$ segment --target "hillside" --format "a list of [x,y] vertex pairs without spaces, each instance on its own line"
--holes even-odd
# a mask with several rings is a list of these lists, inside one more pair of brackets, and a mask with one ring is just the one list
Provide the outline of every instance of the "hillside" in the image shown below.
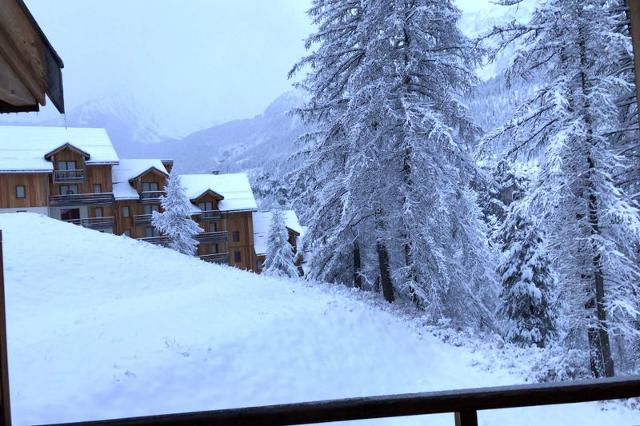
[[[514,383],[521,379],[502,370],[487,371],[472,365],[483,363],[484,355],[462,347],[449,345],[346,289],[279,281],[212,264],[123,237],[102,234],[40,216],[25,213],[0,215],[4,239],[12,401],[16,425],[93,419],[378,394],[435,390]],[[542,415],[548,426],[574,423],[632,425],[635,414],[621,408],[604,411],[596,404],[481,413],[483,424],[539,424],[537,416]],[[450,415],[420,419],[386,420],[375,424],[452,424]]]

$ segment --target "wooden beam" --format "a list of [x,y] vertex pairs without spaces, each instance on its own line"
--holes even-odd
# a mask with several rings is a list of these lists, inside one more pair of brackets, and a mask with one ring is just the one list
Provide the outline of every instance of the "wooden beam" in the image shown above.
[[640,123],[640,0],[627,0],[629,9],[630,26],[633,49],[633,54],[635,73],[636,96],[639,118],[639,125]]
[[5,290],[4,282],[2,230],[0,230],[0,405],[0,426],[11,426],[11,407],[10,402],[8,358],[8,349],[7,340]]

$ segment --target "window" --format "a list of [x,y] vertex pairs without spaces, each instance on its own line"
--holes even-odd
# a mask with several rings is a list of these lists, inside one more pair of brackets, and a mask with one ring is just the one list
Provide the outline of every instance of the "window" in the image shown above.
[[218,244],[214,243],[210,245],[210,253],[214,254],[219,253],[219,251]]
[[241,252],[239,251],[235,251],[234,254],[234,262],[239,263],[237,262],[241,262]]
[[203,211],[212,211],[213,209],[213,203],[209,201],[206,202],[198,203],[198,207]]
[[130,231],[131,230],[128,229],[124,230],[123,235],[128,236],[126,237],[130,237]]
[[143,192],[154,191],[158,191],[158,183],[156,182],[142,182],[142,188]]
[[152,214],[153,211],[159,211],[159,206],[154,204],[145,204],[143,207],[143,213],[146,214]]
[[208,231],[211,232],[217,232],[217,227],[216,223],[210,223],[208,227]]
[[232,241],[235,242],[239,242],[240,240],[240,236],[239,231],[233,231],[232,234]]
[[93,192],[96,193],[101,193],[102,191],[102,189],[101,184],[94,184],[93,187]]
[[63,170],[67,171],[72,170],[76,170],[76,161],[58,161],[57,164],[57,170]]
[[26,187],[23,185],[17,185],[16,188],[16,198],[22,199],[26,198]]
[[102,207],[96,207],[94,211],[94,217],[99,218],[103,217],[103,211]]
[[72,184],[68,185],[60,185],[59,190],[60,195],[77,194],[78,194],[78,185],[76,184]]
[[145,227],[144,232],[146,238],[160,236],[160,235],[159,231],[155,228],[151,226],[147,227]]
[[127,218],[125,217],[129,217],[129,207],[127,206],[123,206],[121,212],[122,210],[122,217]]

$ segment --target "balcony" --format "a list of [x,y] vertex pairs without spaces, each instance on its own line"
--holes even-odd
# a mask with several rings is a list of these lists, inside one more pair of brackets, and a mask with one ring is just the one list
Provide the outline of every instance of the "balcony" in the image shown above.
[[53,170],[53,184],[66,183],[74,183],[83,182],[85,178],[85,173],[84,169],[77,169],[73,170]]
[[201,220],[214,221],[222,220],[222,216],[220,211],[218,210],[211,210],[207,211],[203,211],[199,214],[201,218]]
[[134,215],[134,226],[140,226],[147,225],[151,224],[152,214],[141,214],[139,215]]
[[49,196],[49,203],[51,207],[77,206],[78,205],[105,205],[112,204],[114,201],[113,193],[109,192],[105,192],[101,193],[89,193],[75,194],[55,195]]
[[194,237],[198,242],[202,243],[206,243],[227,242],[227,231],[218,231],[216,232],[203,232],[198,234]]
[[74,219],[64,220],[66,222],[82,226],[88,228],[97,230],[101,230],[112,229],[114,225],[114,217],[96,217],[92,218],[88,218]]
[[138,240],[147,242],[152,244],[159,245],[166,245],[168,242],[168,237],[166,236],[154,236],[152,237],[144,237],[138,238]]
[[165,195],[165,191],[142,191],[140,194],[140,198],[142,202],[148,202],[155,203],[159,202],[160,197],[164,196]]
[[226,251],[225,253],[221,253],[209,254],[201,255],[199,256],[201,260],[212,263],[225,264],[229,263],[228,262],[228,254]]

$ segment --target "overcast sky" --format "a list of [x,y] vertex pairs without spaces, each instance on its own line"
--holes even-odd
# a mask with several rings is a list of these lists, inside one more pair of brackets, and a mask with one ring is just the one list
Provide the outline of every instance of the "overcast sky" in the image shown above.
[[[63,74],[67,111],[89,100],[114,94],[134,96],[145,111],[159,123],[160,130],[173,136],[178,136],[212,124],[259,114],[277,96],[290,89],[287,72],[304,53],[303,39],[313,30],[306,13],[310,0],[54,0],[25,0],[28,6],[65,63]],[[463,8],[480,9],[489,0],[462,0]]]

